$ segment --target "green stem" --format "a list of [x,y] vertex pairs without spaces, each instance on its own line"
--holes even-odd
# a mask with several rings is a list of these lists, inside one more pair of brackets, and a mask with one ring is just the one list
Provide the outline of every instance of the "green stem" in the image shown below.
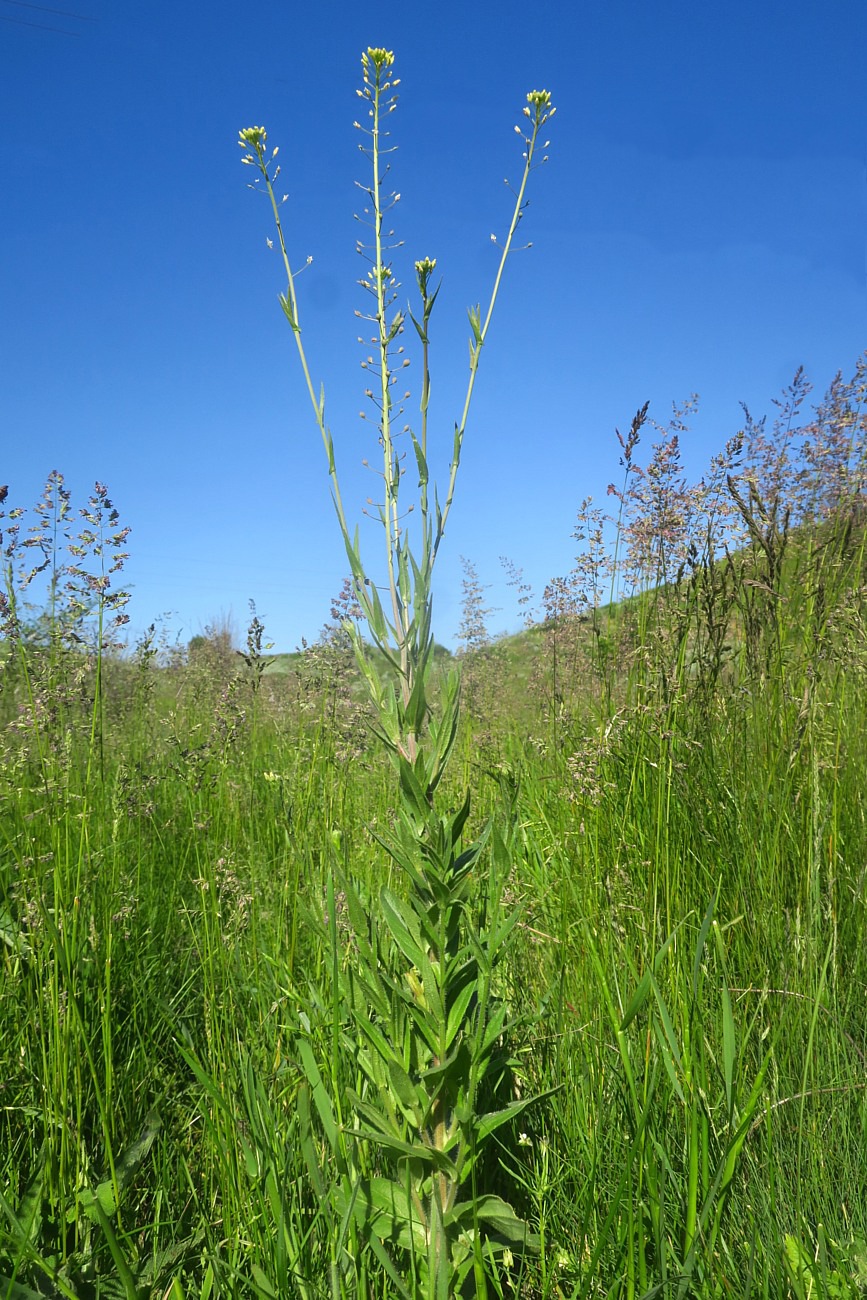
[[451,465],[446,497],[432,547],[431,568],[439,549],[453,501],[462,445],[477,375],[481,351],[486,339],[499,293],[504,270],[524,208],[524,197],[537,145],[539,130],[550,114],[545,114],[538,105],[535,111],[532,133],[527,139],[524,170],[516,197],[508,232],[502,251],[483,325],[479,313],[476,318],[478,325],[474,327],[475,340],[470,346],[470,371],[461,418],[455,429],[455,449]]

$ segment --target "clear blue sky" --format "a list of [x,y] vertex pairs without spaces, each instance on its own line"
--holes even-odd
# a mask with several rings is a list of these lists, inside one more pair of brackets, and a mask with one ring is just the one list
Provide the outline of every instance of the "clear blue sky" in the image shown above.
[[372,452],[372,427],[358,421],[365,378],[359,367],[355,179],[365,179],[354,121],[361,49],[380,44],[395,50],[402,99],[391,121],[408,298],[414,258],[434,255],[445,280],[433,321],[433,423],[444,473],[467,368],[466,306],[486,296],[496,267],[490,232],[503,231],[510,209],[503,179],[520,175],[520,144],[513,131],[528,89],[550,88],[556,104],[549,164],[535,175],[524,231],[535,247],[513,260],[485,354],[438,585],[436,634],[450,642],[459,623],[461,553],[475,561],[504,627],[518,622],[497,558],[506,553],[538,588],[571,566],[574,511],[588,492],[601,500],[618,469],[616,436],[645,399],[662,422],[675,402],[697,391],[702,406],[685,451],[695,475],[740,423],[740,400],[760,414],[802,363],[820,390],[867,347],[865,209],[867,8],[862,0],[731,0],[724,4],[653,0],[375,4],[57,0],[43,6],[0,0],[0,99],[3,127],[0,192],[0,478],[15,505],[35,500],[50,469],[62,470],[82,505],[95,478],[107,483],[130,534],[133,628],[169,610],[185,638],[229,613],[242,632],[251,595],[279,650],[316,635],[347,567],[331,513],[324,460],[277,295],[283,287],[265,204],[248,191],[236,141],[239,127],[263,123],[282,152],[286,226],[295,262],[315,257],[298,284],[313,375],[324,380],[347,504],[358,516],[371,486],[359,463]]

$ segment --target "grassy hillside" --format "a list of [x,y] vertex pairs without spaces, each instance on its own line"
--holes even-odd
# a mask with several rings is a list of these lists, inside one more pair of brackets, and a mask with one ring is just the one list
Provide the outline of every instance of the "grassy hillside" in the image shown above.
[[[506,854],[505,905],[517,928],[495,988],[508,1009],[490,1105],[542,1098],[502,1125],[475,1175],[474,1195],[507,1198],[533,1230],[532,1248],[505,1237],[487,1263],[489,1295],[528,1297],[855,1297],[867,1293],[867,804],[867,615],[861,479],[821,479],[809,509],[788,490],[806,481],[795,464],[785,498],[755,467],[761,444],[723,474],[713,508],[680,520],[648,468],[626,480],[614,553],[584,548],[570,573],[546,593],[546,619],[525,632],[463,656],[464,715],[444,802],[455,809],[473,791],[464,844],[490,826],[472,898],[483,928],[489,875]],[[343,1141],[365,1177],[375,1177],[387,1154],[357,1132],[369,1084],[337,972],[359,961],[350,881],[376,933],[380,886],[403,889],[381,845],[398,807],[393,769],[372,739],[371,718],[338,626],[326,643],[269,665],[255,626],[243,654],[215,637],[173,657],[149,635],[127,656],[110,649],[120,605],[62,601],[36,625],[19,618],[23,580],[9,515],[0,750],[0,1294],[10,1297],[388,1297],[413,1293],[397,1240],[373,1252],[351,1206],[336,1224],[328,1211]],[[823,419],[852,432],[851,402]]]

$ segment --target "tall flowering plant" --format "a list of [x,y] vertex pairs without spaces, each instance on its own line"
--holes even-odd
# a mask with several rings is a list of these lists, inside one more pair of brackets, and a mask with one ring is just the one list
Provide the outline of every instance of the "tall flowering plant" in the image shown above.
[[[371,47],[362,56],[363,120],[354,123],[371,166],[364,217],[371,234],[358,248],[370,264],[363,283],[370,309],[357,313],[371,329],[367,397],[375,411],[383,497],[376,507],[384,546],[384,583],[373,579],[345,510],[323,388],[314,385],[305,348],[297,286],[276,188],[281,166],[262,126],[240,131],[243,162],[255,172],[252,187],[268,196],[287,285],[279,301],[289,324],[327,461],[332,497],[368,639],[354,621],[345,625],[375,710],[377,733],[397,772],[400,804],[394,827],[378,839],[398,870],[399,888],[382,890],[372,917],[348,879],[342,882],[352,933],[352,965],[337,960],[338,930],[333,885],[329,902],[333,993],[360,1085],[341,1096],[334,1069],[327,1083],[309,1041],[298,1045],[304,1076],[300,1099],[311,1178],[333,1221],[332,1291],[344,1289],[358,1239],[375,1253],[401,1295],[448,1300],[474,1272],[477,1294],[486,1294],[486,1273],[497,1249],[533,1244],[529,1230],[505,1201],[478,1188],[479,1161],[493,1134],[529,1104],[525,1098],[489,1108],[508,1015],[494,979],[518,916],[503,913],[500,890],[509,870],[515,818],[511,791],[502,825],[488,825],[474,842],[465,842],[470,794],[456,812],[440,810],[436,797],[458,732],[460,677],[449,675],[434,707],[428,692],[433,661],[432,578],[454,497],[471,401],[504,270],[524,215],[529,174],[545,159],[543,130],[555,112],[549,91],[530,92],[517,130],[523,147],[523,167],[506,236],[498,241],[499,261],[487,308],[470,307],[469,373],[463,408],[454,424],[448,478],[443,497],[431,483],[429,466],[430,326],[439,286],[434,284],[435,258],[415,261],[418,302],[415,312],[398,306],[399,288],[384,218],[401,196],[385,192],[389,136],[383,124],[398,104],[393,52]],[[406,503],[404,451],[398,426],[408,394],[396,399],[399,373],[406,367],[404,336],[411,323],[421,351],[420,424],[406,430],[418,478],[415,499]],[[330,1149],[330,1183],[312,1137],[314,1115],[319,1135]],[[404,521],[411,511],[419,521],[414,550]],[[478,888],[481,855],[491,871],[487,889]]]

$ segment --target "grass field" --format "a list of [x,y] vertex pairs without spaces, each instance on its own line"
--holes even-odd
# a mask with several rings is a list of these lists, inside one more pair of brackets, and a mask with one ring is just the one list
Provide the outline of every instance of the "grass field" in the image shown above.
[[[852,1297],[867,1294],[867,800],[863,367],[814,418],[781,419],[775,435],[753,426],[699,489],[685,487],[669,428],[642,469],[630,444],[613,552],[585,506],[577,565],[545,593],[543,615],[524,634],[489,644],[478,619],[463,656],[464,714],[437,803],[453,811],[473,792],[462,844],[481,837],[467,908],[490,936],[491,898],[516,925],[493,987],[506,1012],[485,1080],[487,1110],[512,1108],[472,1170],[472,1203],[501,1195],[529,1229],[523,1238],[491,1217],[484,1266],[467,1278],[461,1294],[536,1297]],[[1,518],[7,579],[0,704],[0,1288],[2,1297],[283,1297],[420,1295],[405,1250],[333,1190],[347,1178],[367,1187],[390,1158],[359,1122],[371,1100],[370,1049],[345,998],[364,936],[382,930],[383,885],[401,897],[407,886],[381,844],[399,805],[393,766],[373,737],[367,701],[338,616],[324,642],[269,669],[257,620],[242,654],[218,631],[179,651],[149,635],[124,654],[112,648],[124,602],[104,578],[126,539],[103,489],[85,506],[84,541],[61,480],[52,478],[28,534],[20,511]],[[398,953],[383,941],[377,961],[399,988]],[[36,616],[23,601],[47,577],[46,600]]]

